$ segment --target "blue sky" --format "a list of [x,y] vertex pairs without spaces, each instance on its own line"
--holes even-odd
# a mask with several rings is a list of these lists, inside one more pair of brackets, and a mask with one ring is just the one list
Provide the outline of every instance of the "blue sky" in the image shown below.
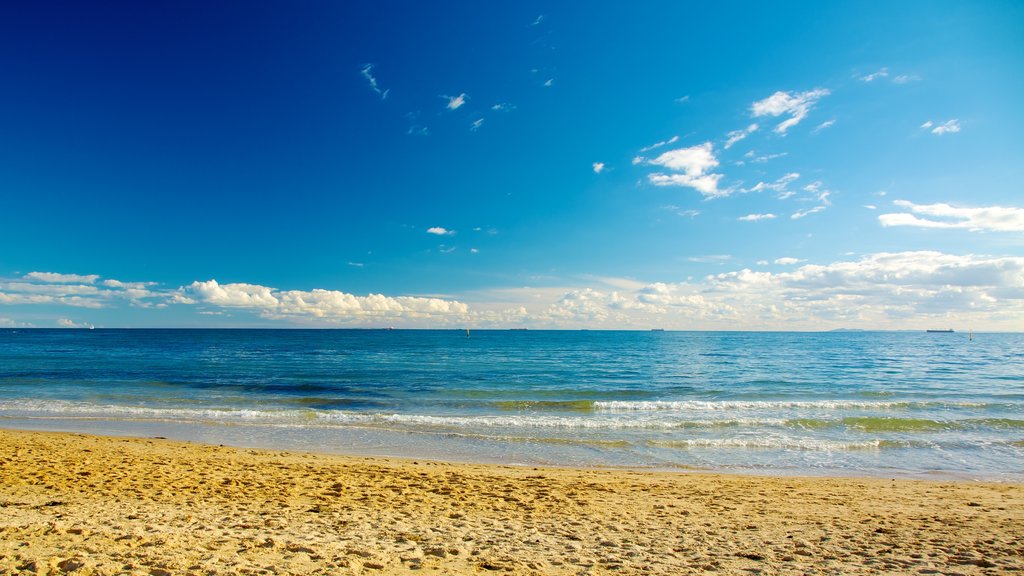
[[0,24],[3,70],[0,113],[0,326],[326,326],[740,329],[927,328],[1024,330],[1024,34],[1024,6],[1017,2],[931,2],[703,3],[277,2],[59,4],[36,1],[9,8]]

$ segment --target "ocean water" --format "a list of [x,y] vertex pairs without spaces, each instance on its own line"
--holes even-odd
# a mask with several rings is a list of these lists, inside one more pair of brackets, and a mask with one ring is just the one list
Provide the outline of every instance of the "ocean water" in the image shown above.
[[774,333],[725,332],[528,331],[306,330],[17,330],[0,330],[0,427],[153,436],[243,446],[508,464],[722,471],[743,473],[948,478],[1024,481],[1024,335],[897,332]]

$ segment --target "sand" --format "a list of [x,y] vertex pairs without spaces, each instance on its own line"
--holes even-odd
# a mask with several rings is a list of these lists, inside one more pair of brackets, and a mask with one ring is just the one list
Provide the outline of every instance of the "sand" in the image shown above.
[[682,574],[712,571],[722,574],[1000,574],[1024,571],[1024,486],[1018,484],[761,477],[485,466],[240,449],[152,439],[134,439],[0,430],[0,574],[402,574]]

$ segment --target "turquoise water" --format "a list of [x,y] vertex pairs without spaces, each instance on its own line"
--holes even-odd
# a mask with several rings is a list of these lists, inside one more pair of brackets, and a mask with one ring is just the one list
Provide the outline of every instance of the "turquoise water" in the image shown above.
[[783,474],[820,474],[1024,480],[1024,335],[893,333],[775,333],[587,331],[472,331],[330,330],[25,330],[0,330],[0,427],[153,435],[233,445],[528,465],[606,466]]

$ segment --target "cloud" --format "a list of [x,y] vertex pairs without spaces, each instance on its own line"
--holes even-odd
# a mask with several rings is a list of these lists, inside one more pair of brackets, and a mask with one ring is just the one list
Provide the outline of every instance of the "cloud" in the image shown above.
[[788,185],[800,178],[800,173],[792,172],[784,175],[773,182],[768,183],[761,181],[751,188],[742,190],[745,192],[760,192],[765,190],[775,192],[779,194],[780,199],[784,199],[789,197],[793,194],[788,191]]
[[553,86],[554,78],[550,78],[544,82],[543,85],[545,87],[551,87]]
[[870,83],[879,78],[889,77],[888,69],[883,67],[879,70],[873,73],[864,76],[858,77],[861,81]]
[[274,319],[318,319],[332,321],[368,320],[377,319],[440,319],[448,317],[464,320],[469,311],[467,304],[452,300],[408,296],[392,297],[376,294],[358,296],[335,290],[314,289],[309,291],[295,290],[279,290],[265,286],[241,283],[221,284],[212,279],[208,281],[196,281],[183,289],[184,294],[197,303],[228,308],[252,309],[259,312],[262,317]]
[[62,328],[93,328],[94,326],[90,324],[86,323],[77,323],[67,318],[61,318],[57,320],[57,325]]
[[454,235],[456,232],[453,230],[449,230],[443,227],[432,227],[427,229],[427,233],[435,235],[446,236]]
[[509,103],[500,102],[502,103],[497,103],[491,106],[491,110],[496,111],[510,111],[515,109],[515,106]]
[[463,106],[470,97],[465,93],[461,93],[457,96],[442,96],[440,97],[448,100],[446,105],[446,109],[454,111]]
[[961,129],[958,119],[952,119],[940,124],[936,125],[930,119],[921,125],[921,129],[930,129],[931,133],[938,135],[942,135],[948,133],[958,133]]
[[816,134],[834,125],[836,121],[833,119],[823,122],[815,127],[812,131],[813,134]]
[[904,84],[912,82],[921,80],[920,76],[913,74],[907,75],[899,75],[893,78],[892,82],[896,84]]
[[[640,153],[644,153],[664,146],[673,144],[679,140],[679,136],[675,135],[670,138],[666,140],[660,141],[648,146],[644,147],[639,150]],[[639,156],[636,158],[640,158]]]
[[717,187],[722,175],[709,173],[713,169],[717,167],[719,163],[713,152],[713,145],[709,142],[700,145],[672,150],[665,152],[656,158],[647,161],[649,165],[661,166],[677,172],[672,174],[660,173],[653,173],[648,176],[649,181],[656,186],[680,186],[693,188],[699,192],[707,199],[728,196],[733,190],[722,190]]
[[751,113],[753,117],[771,116],[776,117],[784,115],[789,115],[787,119],[777,125],[774,130],[776,133],[783,134],[804,119],[819,99],[830,94],[830,90],[819,88],[810,91],[795,93],[778,91],[765,99],[755,102],[751,106]]
[[797,264],[804,261],[804,260],[799,259],[791,257],[781,257],[774,260],[774,263],[780,265],[792,265]]
[[537,18],[532,22],[531,26],[535,26],[539,25],[543,22],[545,18],[545,14],[541,14],[537,16]]
[[89,275],[67,274],[47,272],[30,272],[24,276],[25,279],[30,280],[48,283],[83,283],[90,284],[95,282],[100,277],[97,275]]
[[674,102],[680,104],[688,102],[690,100],[690,96],[689,95],[685,95],[683,96],[675,99]]
[[719,255],[714,255],[692,256],[687,258],[687,261],[697,263],[722,263],[733,259],[733,255],[723,254],[717,254]]
[[592,164],[592,168],[594,172],[594,173],[599,174],[603,172],[605,168],[605,164],[602,162],[595,162]]
[[0,304],[51,304],[93,309],[109,307],[117,300],[126,301],[137,307],[145,307],[165,305],[172,297],[169,291],[153,289],[155,282],[125,282],[114,279],[106,279],[100,282],[100,275],[86,275],[45,272],[32,272],[17,280],[0,280]]
[[900,226],[907,226],[927,228],[964,229],[974,232],[986,231],[1009,232],[1024,232],[1024,208],[994,206],[977,208],[957,207],[943,203],[921,205],[902,200],[897,200],[893,203],[911,212],[881,214],[878,218],[880,223],[885,227]]
[[476,131],[482,126],[484,122],[484,118],[480,118],[475,120],[471,123],[470,130],[475,132]]
[[737,220],[741,221],[754,222],[764,220],[772,219],[776,218],[776,215],[771,213],[759,214],[755,213],[739,217]]
[[798,199],[801,201],[810,201],[817,202],[817,205],[810,208],[799,210],[791,215],[791,219],[800,219],[810,215],[824,211],[831,205],[830,197],[832,192],[824,188],[821,181],[816,181],[803,187],[803,189],[808,195]]
[[743,129],[737,130],[729,132],[727,140],[724,145],[724,149],[729,149],[736,143],[748,137],[749,135],[758,130],[759,126],[755,122]]
[[380,96],[382,100],[387,98],[390,89],[381,90],[378,84],[376,77],[374,77],[372,73],[374,65],[370,64],[366,64],[361,70],[361,74],[368,82],[371,89]]

